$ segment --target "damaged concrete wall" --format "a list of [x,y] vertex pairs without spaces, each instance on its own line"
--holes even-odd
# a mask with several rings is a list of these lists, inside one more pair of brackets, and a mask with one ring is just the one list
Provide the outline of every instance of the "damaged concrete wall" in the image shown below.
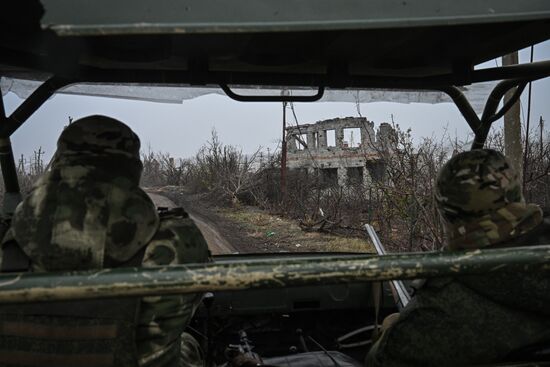
[[362,117],[346,117],[320,121],[316,123],[287,128],[287,168],[292,169],[298,169],[319,170],[330,179],[337,177],[338,184],[342,185],[348,182],[362,180],[367,185],[375,174],[379,174],[380,168],[380,151],[390,150],[394,143],[395,131],[389,123],[381,123],[377,131],[375,133],[374,123]]

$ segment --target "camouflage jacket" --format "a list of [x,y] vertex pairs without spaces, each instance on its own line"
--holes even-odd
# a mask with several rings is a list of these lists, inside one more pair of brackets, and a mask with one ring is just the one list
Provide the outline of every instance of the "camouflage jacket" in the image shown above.
[[[18,206],[13,216],[10,228],[3,240],[0,250],[0,262],[3,271],[28,271],[41,272],[101,269],[142,265],[146,267],[208,261],[208,248],[200,232],[182,208],[159,215],[151,199],[139,186],[143,166],[139,156],[140,142],[136,134],[125,124],[109,117],[94,115],[77,120],[65,128],[59,138],[50,169],[34,184],[30,193]],[[134,300],[127,313],[138,314],[135,330],[135,339],[139,364],[161,366],[181,364],[180,349],[182,334],[200,299],[200,295],[149,297]],[[89,318],[98,317],[92,308]]]
[[[143,298],[140,307],[136,338],[140,366],[176,366],[180,357],[180,346],[188,344],[181,340],[181,335],[191,319],[202,297],[201,295],[179,295],[177,296],[147,297]],[[206,262],[209,258],[209,252],[205,241],[201,233],[183,209],[177,208],[160,215],[160,227],[146,248],[143,260],[143,266],[148,267],[177,264]],[[192,361],[182,361],[185,365],[190,366]]]
[[[201,361],[190,361],[182,360],[186,356],[194,356],[198,354],[183,351],[179,348],[193,347],[196,342],[189,343],[189,335],[182,335],[202,297],[201,295],[169,296],[146,297],[142,299],[138,312],[135,337],[137,350],[137,358],[140,366],[190,366],[201,365]],[[161,214],[158,229],[154,234],[152,239],[144,247],[135,249],[136,253],[132,256],[127,254],[133,263],[136,257],[142,257],[142,266],[147,267],[176,264],[205,262],[209,260],[209,252],[203,236],[184,210],[180,208],[176,208]],[[38,260],[34,261],[31,252],[29,258],[24,262],[29,264],[31,271],[50,271],[50,269],[65,269],[65,264],[58,264],[54,260],[54,254],[48,257],[38,256]],[[0,262],[1,264],[3,246],[15,243],[12,229],[4,237],[0,251]],[[114,263],[110,260],[106,262],[105,267],[120,266],[127,266],[123,263]],[[109,252],[104,256],[109,259]]]
[[[368,367],[381,366],[461,366],[496,362],[508,359],[511,353],[538,343],[550,341],[550,292],[550,277],[548,273],[524,273],[501,272],[485,276],[469,276],[456,279],[450,278],[430,279],[419,289],[409,304],[401,313],[396,323],[385,331],[369,352],[366,363]],[[546,219],[531,231],[497,246],[513,246],[550,244],[550,218]]]

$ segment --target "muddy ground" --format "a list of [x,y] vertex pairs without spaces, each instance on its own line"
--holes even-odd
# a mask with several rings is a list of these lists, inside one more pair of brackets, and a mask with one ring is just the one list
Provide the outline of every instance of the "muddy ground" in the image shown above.
[[328,233],[310,232],[303,231],[295,221],[265,212],[257,208],[248,206],[239,206],[230,208],[218,207],[196,195],[191,195],[176,187],[166,187],[162,188],[150,188],[146,189],[156,203],[160,206],[166,198],[187,211],[200,229],[214,254],[233,253],[284,252],[374,252],[372,244],[364,237],[342,236]]

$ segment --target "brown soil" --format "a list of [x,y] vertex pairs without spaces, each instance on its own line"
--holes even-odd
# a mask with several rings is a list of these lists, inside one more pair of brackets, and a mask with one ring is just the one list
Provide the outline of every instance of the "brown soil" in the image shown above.
[[303,231],[296,222],[276,215],[270,214],[253,207],[240,207],[217,209],[222,216],[239,227],[239,230],[252,240],[252,246],[249,252],[371,252],[375,251],[367,238],[347,237],[324,233]]
[[324,233],[303,231],[295,221],[271,214],[254,207],[246,206],[239,206],[231,208],[222,208],[214,206],[199,195],[192,195],[182,192],[180,187],[164,187],[156,189],[147,189],[148,192],[160,194],[167,197],[186,210],[195,221],[205,236],[213,253],[227,253],[292,252],[360,252],[374,253],[374,248],[366,236],[361,238],[348,236],[342,236]]

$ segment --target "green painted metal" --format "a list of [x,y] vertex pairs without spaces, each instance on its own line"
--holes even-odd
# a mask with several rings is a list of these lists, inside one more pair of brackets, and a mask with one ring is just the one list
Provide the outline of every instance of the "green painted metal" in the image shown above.
[[332,30],[396,28],[490,23],[544,19],[550,18],[550,3],[546,0],[460,0],[258,0],[116,0],[42,0],[45,10],[42,26],[65,36],[84,35],[188,33],[225,33]]
[[260,288],[279,288],[317,284],[329,284],[376,281],[395,279],[411,279],[432,277],[457,276],[504,271],[550,271],[550,245],[457,252],[441,252],[402,254],[379,256],[366,255],[344,256],[313,256],[266,260],[235,261],[224,263],[196,264],[154,268],[105,269],[91,272],[55,273],[29,273],[5,274],[0,276],[0,303],[8,303],[135,296],[141,296],[212,291],[231,291]]

